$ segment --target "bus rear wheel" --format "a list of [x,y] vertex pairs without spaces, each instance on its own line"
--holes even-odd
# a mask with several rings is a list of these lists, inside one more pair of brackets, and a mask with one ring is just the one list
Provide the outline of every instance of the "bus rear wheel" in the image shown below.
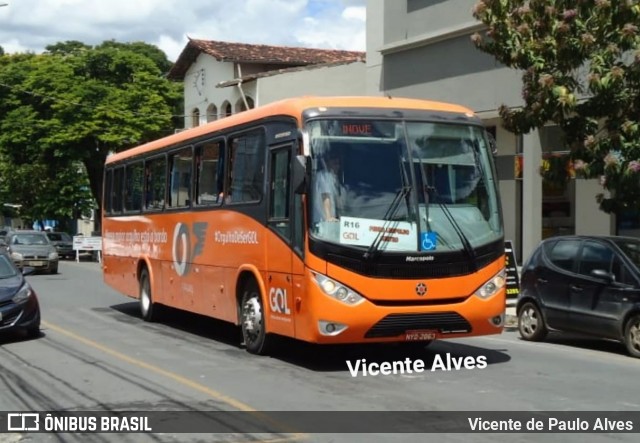
[[255,281],[250,281],[245,286],[242,297],[240,310],[242,334],[246,350],[252,354],[263,355],[267,353],[270,348],[273,339],[270,335],[266,333],[265,317],[261,295],[259,290]]
[[152,322],[157,318],[156,311],[156,307],[153,301],[150,280],[148,271],[146,268],[141,271],[139,282],[140,289],[139,296],[139,303],[142,319],[148,322]]

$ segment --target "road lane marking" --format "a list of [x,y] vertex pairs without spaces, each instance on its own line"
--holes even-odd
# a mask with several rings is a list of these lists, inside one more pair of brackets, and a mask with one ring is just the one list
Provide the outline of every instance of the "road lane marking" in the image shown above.
[[[53,324],[46,321],[42,321],[42,325],[46,328],[66,336],[118,359],[138,367],[151,371],[209,396],[238,410],[248,412],[264,422],[267,422],[280,428],[284,427],[283,426],[249,405],[208,387],[173,372],[161,368],[154,365],[132,357],[77,334],[64,328]],[[306,434],[296,432],[292,430],[286,430],[282,432],[293,434],[289,437],[261,440],[270,443],[275,443],[293,441],[292,439],[307,438]]]

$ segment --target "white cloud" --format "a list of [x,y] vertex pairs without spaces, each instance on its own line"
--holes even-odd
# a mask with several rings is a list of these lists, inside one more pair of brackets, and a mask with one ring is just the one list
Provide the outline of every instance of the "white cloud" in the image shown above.
[[112,39],[121,42],[142,41],[159,46],[174,61],[187,43],[187,37],[249,43],[359,50],[365,50],[365,0],[114,0],[5,0],[10,5],[0,8],[0,44],[7,53],[28,51],[41,52],[48,45],[69,40],[76,40],[93,45]]

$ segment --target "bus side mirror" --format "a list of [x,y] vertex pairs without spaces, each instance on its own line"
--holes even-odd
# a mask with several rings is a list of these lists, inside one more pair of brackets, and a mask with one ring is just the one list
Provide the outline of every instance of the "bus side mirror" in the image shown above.
[[307,171],[310,170],[310,158],[303,155],[297,155],[293,162],[292,173],[293,189],[296,194],[306,194],[306,189],[308,173]]

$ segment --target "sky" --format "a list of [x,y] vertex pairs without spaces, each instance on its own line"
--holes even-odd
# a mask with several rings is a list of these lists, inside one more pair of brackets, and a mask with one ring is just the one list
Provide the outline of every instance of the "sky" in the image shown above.
[[156,46],[165,52],[171,61],[175,61],[185,46],[188,38],[246,43],[365,51],[365,0],[0,0],[0,19],[0,44],[6,53],[34,52],[39,54],[48,45],[71,40],[76,40],[93,46],[107,40],[122,42],[142,41]]

